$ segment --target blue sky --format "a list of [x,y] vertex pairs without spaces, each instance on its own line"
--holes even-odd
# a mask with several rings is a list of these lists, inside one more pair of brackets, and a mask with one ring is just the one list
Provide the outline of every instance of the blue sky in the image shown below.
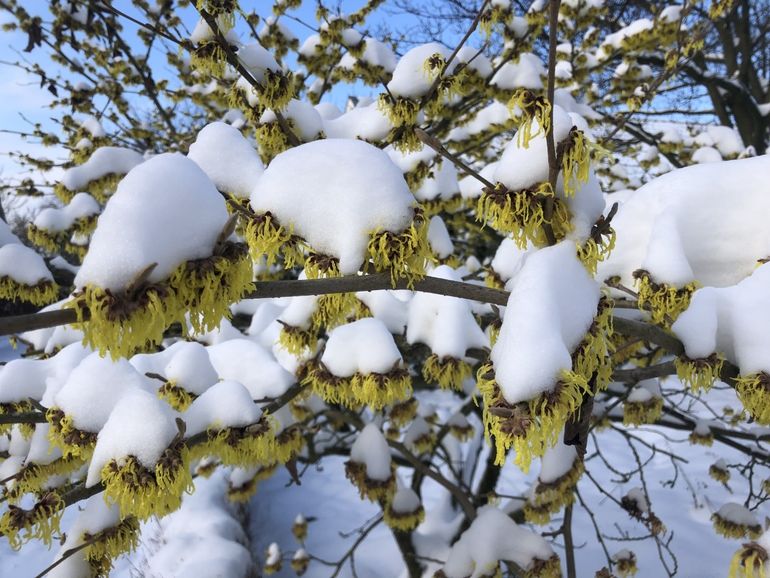
[[[53,96],[44,88],[39,86],[39,79],[27,76],[25,72],[7,64],[0,64],[0,129],[16,131],[26,131],[30,129],[29,121],[50,125],[55,112],[48,109]],[[20,167],[7,156],[9,152],[18,150],[34,154],[43,152],[63,158],[60,151],[27,141],[14,134],[0,133],[0,180],[19,179]],[[16,32],[0,32],[0,61],[8,63],[28,59],[32,62],[40,62],[45,70],[56,70],[57,65],[50,63],[45,54],[45,47],[36,49],[30,54],[22,52],[27,42],[26,33]],[[362,85],[344,85],[333,92],[325,98],[342,107],[350,93],[360,96],[375,95],[378,91]],[[272,1],[252,0],[239,3],[245,12],[255,10],[263,17],[271,15]],[[316,3],[312,1],[306,1],[303,6],[291,14],[314,25]],[[23,5],[31,14],[42,14],[47,10],[48,2],[44,0],[26,0]],[[326,2],[332,6],[339,6],[346,13],[354,11],[366,3],[362,0],[343,0],[336,2]],[[285,18],[284,23],[302,40],[312,33],[306,26]],[[391,24],[400,18],[380,8],[370,20],[373,25],[386,20]],[[192,30],[197,20],[194,10],[190,7],[183,11],[182,18],[186,26]],[[116,8],[133,15],[138,15],[130,0],[119,0],[112,3]],[[244,41],[248,40],[246,26],[237,27]],[[10,18],[6,13],[0,13],[0,22],[8,22]],[[124,22],[125,28],[130,31],[136,27],[129,22]],[[165,64],[159,60],[158,64]]]

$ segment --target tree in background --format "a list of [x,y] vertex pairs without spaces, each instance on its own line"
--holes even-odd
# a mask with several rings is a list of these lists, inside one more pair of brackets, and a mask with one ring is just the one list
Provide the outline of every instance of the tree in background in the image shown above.
[[[767,76],[770,3],[722,0],[669,3],[592,0],[369,2],[347,9],[291,0],[277,1],[270,16],[233,1],[52,2],[35,13],[26,2],[0,0],[8,30],[25,33],[18,66],[52,94],[52,123],[31,125],[21,136],[51,147],[51,155],[16,154],[27,173],[3,183],[8,220],[25,219],[22,227],[0,223],[0,298],[47,308],[39,312],[0,319],[0,328],[25,351],[0,369],[3,500],[0,531],[15,549],[34,539],[61,545],[46,573],[67,576],[107,575],[116,557],[136,549],[145,520],[184,512],[201,478],[219,475],[229,499],[243,505],[281,465],[298,485],[310,469],[344,455],[344,475],[379,511],[338,561],[306,548],[307,519],[293,522],[298,548],[286,553],[272,543],[260,565],[264,571],[335,575],[354,568],[355,551],[380,523],[390,527],[408,576],[576,576],[578,563],[604,577],[688,572],[647,481],[662,460],[674,486],[689,483],[696,505],[701,499],[685,473],[684,444],[728,450],[739,464],[698,452],[713,495],[730,490],[731,500],[711,507],[714,532],[739,542],[720,570],[733,576],[765,576],[770,546],[762,515],[770,493],[766,443],[770,437],[770,268],[770,239],[763,217],[770,210]],[[572,525],[580,512],[604,559],[581,562]],[[257,569],[236,547],[228,572],[245,576]],[[636,533],[613,529],[604,503],[633,521]],[[636,548],[649,541],[658,559],[641,558],[616,542]],[[59,526],[66,509],[78,511],[68,529]],[[617,479],[627,488],[619,495],[608,488]],[[352,95],[344,112],[331,102]]]

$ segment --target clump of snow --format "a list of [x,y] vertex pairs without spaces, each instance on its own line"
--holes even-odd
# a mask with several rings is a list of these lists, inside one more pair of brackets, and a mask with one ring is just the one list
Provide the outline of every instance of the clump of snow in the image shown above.
[[361,60],[373,66],[380,67],[387,73],[393,73],[397,65],[397,58],[390,46],[374,38],[368,37],[365,40],[364,51],[361,57]]
[[[407,329],[407,340],[410,344],[417,343],[425,343],[439,358],[448,357],[462,360],[468,349],[488,347],[489,341],[474,318],[470,305],[466,300],[453,297],[423,293],[417,293],[410,302]],[[428,276],[460,282],[460,275],[448,265],[441,265],[430,272]]]
[[451,237],[443,220],[440,216],[437,215],[432,217],[429,223],[428,236],[429,244],[433,253],[440,259],[446,259],[454,253],[454,246]]
[[282,555],[279,547],[277,543],[273,542],[268,547],[265,560],[265,566],[275,566],[281,561]]
[[220,378],[224,380],[234,380],[242,384],[247,388],[253,399],[273,398],[282,395],[295,381],[293,375],[283,369],[272,354],[256,342],[246,339],[231,339],[208,348],[210,360]]
[[459,193],[459,186],[457,178],[457,170],[452,163],[446,161],[434,165],[430,175],[424,179],[416,191],[414,191],[414,196],[420,201],[447,200]]
[[87,115],[81,123],[80,127],[87,131],[93,138],[98,138],[105,137],[106,133],[101,123],[95,116],[91,115]]
[[400,486],[400,484],[393,497],[390,505],[393,511],[400,514],[407,514],[417,511],[421,505],[420,499],[416,492],[407,486]]
[[[643,264],[658,233],[678,236],[677,250],[679,254],[674,269],[683,269],[685,260],[692,273],[692,277],[703,285],[721,287],[732,285],[751,274],[758,260],[770,256],[770,233],[762,216],[770,212],[770,180],[764,177],[770,170],[770,155],[754,158],[699,165],[676,170],[659,177],[637,190],[622,204],[612,224],[617,233],[616,246],[608,259],[598,265],[598,278],[603,279],[618,275],[625,286],[633,286],[632,273]],[[654,226],[663,218],[668,222],[662,229]],[[655,277],[655,269],[649,271]]]
[[238,50],[237,55],[241,63],[258,83],[263,83],[265,79],[265,75],[266,71],[281,72],[282,68],[277,62],[271,53],[260,44],[255,42],[242,47]]
[[498,101],[493,101],[492,103],[480,109],[468,123],[461,126],[457,126],[452,129],[446,138],[451,141],[462,141],[496,127],[503,127],[509,123],[511,119],[508,108],[502,103]]
[[198,478],[194,494],[185,496],[180,509],[157,521],[160,532],[158,539],[159,549],[152,554],[147,561],[147,575],[171,578],[183,578],[191,576],[198,578],[216,578],[224,576],[231,578],[247,578],[252,575],[254,565],[250,551],[247,547],[248,539],[235,509],[224,497],[226,483],[221,475],[214,475],[210,479]]
[[391,460],[389,447],[383,434],[375,424],[369,423],[362,430],[351,447],[350,456],[352,461],[366,466],[366,477],[371,480],[386,481],[391,477]]
[[[459,180],[458,185],[462,198],[467,199],[474,199],[479,197],[482,193],[484,186],[483,182],[482,182],[473,175],[468,175]],[[500,164],[496,161],[486,165],[479,173],[479,175],[487,180],[493,180],[496,171],[499,165]]]
[[729,158],[739,156],[744,150],[744,145],[738,132],[732,127],[725,126],[709,125],[694,139],[695,144],[705,147],[713,147],[719,152],[720,156]]
[[649,504],[643,488],[639,487],[636,487],[629,490],[626,494],[625,498],[633,503],[639,511],[645,513],[649,511]]
[[707,287],[698,290],[694,293],[689,306],[679,317],[672,327],[673,332],[683,342],[687,356],[694,359],[707,357],[714,352],[720,352],[729,360],[738,365],[742,374],[751,374],[762,371],[770,372],[770,356],[765,345],[770,337],[770,264],[763,264],[748,277],[734,286],[721,288]]
[[384,140],[392,128],[388,119],[378,107],[376,103],[372,103],[365,106],[357,106],[344,113],[329,119],[324,119],[324,131],[329,138],[355,138],[371,142],[378,142]]
[[530,567],[535,559],[547,560],[555,555],[549,543],[538,534],[522,528],[501,511],[491,506],[486,506],[479,510],[477,517],[452,548],[443,570],[448,578],[480,578],[494,572],[499,560],[509,560],[514,562],[525,570]]
[[577,257],[574,244],[567,240],[552,247],[542,249],[530,254],[520,272],[510,283],[511,293],[498,339],[491,352],[497,382],[506,400],[511,404],[532,399],[553,386],[562,370],[570,370],[572,366],[571,354],[583,339],[595,316],[600,295],[599,286],[589,275]]
[[710,146],[703,146],[695,151],[692,156],[693,162],[700,164],[717,162],[721,162],[723,159],[718,150]]
[[662,396],[659,380],[655,379],[648,379],[640,382],[635,386],[634,386],[626,399],[630,403],[646,403],[655,399],[660,399]]
[[729,522],[742,526],[755,527],[759,527],[759,522],[756,516],[751,510],[740,504],[731,502],[723,505],[717,510],[716,515],[723,520]]
[[90,350],[84,349],[79,343],[67,346],[55,355],[47,359],[31,359],[27,358],[13,359],[0,368],[0,403],[15,403],[29,399],[42,400],[46,392],[61,386],[75,367],[89,354]]
[[[396,97],[419,98],[428,92],[434,80],[434,75],[428,73],[426,69],[426,63],[433,55],[438,54],[445,60],[449,57],[450,51],[441,44],[434,42],[416,46],[405,53],[400,59],[393,72],[393,76],[387,86],[389,92]],[[458,61],[454,60],[450,65],[449,74],[456,66]]]
[[410,424],[404,435],[403,442],[408,448],[418,451],[420,446],[419,442],[431,436],[432,430],[430,425],[424,417],[418,415]]
[[381,320],[392,334],[399,335],[403,335],[407,326],[408,318],[408,305],[409,301],[412,297],[412,293],[408,291],[395,291],[388,290],[384,291],[359,292],[355,296],[368,307],[374,318]]
[[[319,137],[324,127],[323,122],[320,115],[310,103],[292,98],[282,112],[291,125],[296,135],[304,142],[311,141]],[[274,111],[268,109],[262,115],[258,121],[262,124],[276,122],[277,118]]]
[[[328,102],[321,102],[314,107],[321,117],[324,122],[332,120],[338,118],[343,115],[343,111],[338,108],[334,103]],[[331,137],[334,138],[339,138],[337,137]],[[346,137],[349,138],[354,138],[352,137]]]
[[223,122],[212,122],[199,131],[196,140],[190,147],[188,155],[207,175],[219,190],[230,193],[241,198],[248,198],[263,170],[263,165],[256,150],[243,136],[239,130]]
[[518,62],[506,62],[495,74],[491,80],[491,84],[503,90],[513,90],[521,88],[533,90],[539,90],[543,88],[543,78],[546,76],[547,72],[543,63],[539,57],[531,53],[524,53],[519,56]]
[[[190,41],[194,44],[199,44],[214,39],[214,32],[203,18],[200,18],[196,24],[190,36]],[[227,40],[233,45],[239,45],[237,33],[227,24],[227,14],[221,14],[216,17],[217,23],[217,27],[224,35]]]
[[258,182],[251,196],[251,207],[258,213],[271,212],[283,226],[304,238],[316,251],[338,258],[340,270],[344,275],[357,272],[363,263],[370,232],[381,230],[400,232],[408,226],[411,220],[414,199],[400,171],[380,149],[361,141],[342,139],[327,139],[304,144],[286,151],[274,158]]
[[107,146],[96,149],[84,164],[67,169],[62,176],[61,183],[71,191],[77,191],[86,187],[90,182],[111,174],[125,174],[144,161],[144,157],[137,152],[127,148]]
[[166,153],[154,157],[134,169],[121,181],[115,194],[111,197],[98,221],[89,250],[75,279],[76,288],[92,285],[116,291],[124,288],[152,263],[158,264],[148,277],[148,282],[158,282],[167,278],[177,266],[186,261],[210,256],[215,243],[229,217],[223,199],[206,175],[193,161],[178,153]]
[[194,400],[190,406],[182,416],[187,425],[186,435],[191,436],[204,431],[210,427],[220,428],[233,427],[244,427],[255,423],[261,418],[261,410],[253,403],[250,393],[241,383],[230,380],[226,380],[215,384]]
[[387,373],[402,362],[402,357],[392,335],[384,323],[376,318],[365,318],[335,328],[330,333],[321,361],[332,374],[339,377],[350,377],[357,373],[363,374],[378,373],[382,374]]
[[410,172],[414,170],[421,164],[430,164],[437,154],[434,150],[427,146],[422,146],[417,150],[405,152],[401,151],[390,145],[385,150],[391,159],[401,170],[404,173]]
[[515,276],[521,269],[525,262],[528,255],[535,251],[534,247],[530,245],[525,249],[521,249],[512,238],[506,237],[500,244],[491,262],[491,266],[493,270],[500,278],[504,282],[506,282]]
[[291,298],[288,304],[278,317],[278,321],[282,324],[303,329],[309,329],[312,315],[318,308],[318,296],[296,296]]
[[20,244],[8,244],[0,247],[0,277],[8,277],[19,283],[30,286],[43,282],[53,282],[53,276],[47,267],[43,258],[31,248]]
[[174,382],[192,394],[200,395],[218,381],[219,377],[210,360],[207,350],[203,345],[193,342],[180,342],[183,344],[176,348],[173,355],[165,367],[163,374],[168,380]]
[[466,68],[475,71],[481,78],[487,78],[492,72],[492,64],[489,58],[482,52],[477,49],[467,45],[463,45],[458,52],[456,56],[458,62],[465,64]]
[[92,196],[87,193],[77,193],[65,207],[61,208],[47,208],[42,210],[35,218],[33,222],[36,227],[53,232],[58,232],[67,230],[74,224],[76,220],[98,214],[100,211],[100,207],[98,203]]
[[114,361],[109,358],[102,357],[97,353],[92,353],[85,358],[72,371],[60,389],[54,396],[53,403],[67,415],[72,417],[73,425],[80,430],[94,433],[99,432],[108,420],[112,410],[124,396],[132,392],[152,389],[148,379],[139,373],[125,358]]
[[607,35],[601,47],[601,52],[608,56],[612,53],[613,49],[618,49],[622,47],[624,41],[630,37],[650,31],[654,28],[654,23],[648,19],[638,19],[614,33]]
[[539,481],[545,484],[551,483],[559,479],[570,471],[577,458],[577,451],[575,446],[564,445],[561,435],[556,444],[546,450],[542,458],[541,470],[538,477]]
[[156,463],[178,432],[173,413],[166,404],[149,392],[134,388],[121,397],[117,402],[104,426],[99,433],[87,474],[86,487],[90,487],[99,482],[103,467],[113,459],[120,460],[133,455],[143,467],[153,471]]
[[11,230],[8,224],[4,220],[0,219],[0,246],[11,244],[21,244],[20,240]]

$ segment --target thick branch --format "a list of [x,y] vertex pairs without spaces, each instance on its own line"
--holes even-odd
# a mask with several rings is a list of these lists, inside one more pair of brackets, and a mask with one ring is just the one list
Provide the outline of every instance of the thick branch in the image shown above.
[[[334,278],[306,280],[287,280],[256,282],[254,291],[244,297],[251,298],[267,298],[314,295],[394,289],[413,289],[417,291],[456,297],[503,306],[507,304],[508,292],[474,284],[431,277],[426,277],[415,282],[410,288],[406,280],[399,280],[393,287],[389,274],[385,273],[378,274],[349,276]],[[73,323],[77,321],[74,309],[58,310],[0,318],[0,335],[8,335]]]

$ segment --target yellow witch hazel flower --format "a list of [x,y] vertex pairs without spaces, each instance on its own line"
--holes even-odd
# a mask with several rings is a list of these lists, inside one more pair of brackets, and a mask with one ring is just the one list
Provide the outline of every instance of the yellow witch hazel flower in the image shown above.
[[[225,72],[227,63],[225,51],[218,41],[215,34],[204,19],[200,18],[190,36],[190,41],[193,45],[190,55],[190,63],[194,69],[203,73],[217,77],[221,77]],[[231,45],[237,45],[238,38],[233,29],[234,17],[232,13],[220,12],[215,16],[218,30]]]
[[719,482],[726,485],[729,481],[731,476],[730,471],[724,459],[721,458],[709,466],[709,473],[710,477]]
[[393,496],[383,508],[383,516],[386,524],[391,528],[399,531],[406,532],[413,530],[424,520],[425,512],[424,508],[419,497],[412,489],[407,486],[402,486],[399,481],[398,488]]
[[411,377],[403,364],[402,356],[391,334],[382,321],[374,318],[364,318],[332,330],[321,358],[313,362],[306,372],[304,380],[324,401],[343,404],[351,407],[368,406],[376,410],[411,397]]
[[449,428],[451,435],[460,441],[468,441],[474,437],[475,429],[463,413],[457,412],[450,417],[446,424]]
[[498,339],[491,351],[490,360],[480,368],[477,375],[478,385],[483,397],[485,431],[496,440],[496,464],[505,463],[507,449],[514,447],[516,463],[526,471],[533,457],[543,455],[547,449],[555,444],[567,419],[579,409],[584,395],[594,393],[605,386],[609,377],[609,358],[610,308],[600,297],[599,286],[588,274],[578,259],[574,244],[567,241],[531,254],[516,277]]
[[5,536],[13,549],[18,550],[26,542],[33,539],[39,540],[50,547],[55,536],[60,534],[59,524],[65,505],[61,497],[55,492],[48,492],[30,509],[26,509],[13,505],[9,505],[7,510],[0,518],[0,535]]
[[300,425],[292,422],[291,411],[282,407],[276,415],[279,416],[282,423],[282,428],[275,436],[275,459],[278,463],[283,464],[288,462],[299,454],[305,446],[305,439],[303,436],[303,431]]
[[350,459],[345,464],[346,477],[359,489],[361,497],[374,501],[389,501],[396,488],[396,482],[391,462],[390,451],[387,441],[376,425],[370,423],[365,426],[356,439],[351,448]]
[[713,444],[714,436],[708,421],[704,420],[696,420],[694,429],[689,436],[689,441],[695,445],[701,445],[709,447]]
[[538,524],[545,524],[549,522],[552,515],[558,512],[561,508],[574,502],[574,490],[584,470],[582,461],[579,457],[574,446],[566,446],[560,439],[554,447],[547,449],[543,456],[541,471],[524,506],[524,513],[527,521]]
[[520,114],[522,120],[517,133],[517,143],[524,148],[528,148],[533,136],[544,135],[550,130],[551,105],[545,97],[535,95],[532,91],[525,89],[519,89],[513,95],[507,104],[512,115]]
[[[288,306],[282,311],[277,320],[281,327],[279,334],[279,342],[281,346],[293,355],[305,360],[313,356],[317,349],[319,335],[328,328],[332,328],[346,321],[348,311],[352,311],[353,303],[348,310],[346,303],[350,301],[347,297],[336,300],[321,300],[321,296],[296,296],[290,298]],[[299,275],[299,279],[307,278],[304,272]]]
[[17,473],[12,487],[6,487],[6,496],[9,504],[17,504],[27,493],[44,494],[46,488],[50,488],[51,478],[58,476],[66,476],[80,469],[86,462],[80,458],[70,457],[59,457],[54,459],[50,459],[45,462],[32,462],[28,459],[26,465]]
[[278,467],[277,463],[261,466],[254,466],[246,468],[233,468],[229,475],[228,482],[227,496],[230,501],[242,503],[248,502],[257,490],[259,482],[269,479],[274,474]]
[[736,503],[727,503],[720,507],[712,516],[712,520],[715,530],[720,534],[728,538],[741,539],[748,537],[752,539],[756,539],[762,534],[762,527],[753,512],[744,506]]
[[623,423],[626,425],[639,425],[647,423],[655,423],[660,417],[662,413],[663,401],[660,389],[660,385],[658,379],[649,379],[641,382],[635,386],[625,400],[623,406]]
[[86,488],[101,482],[105,486],[104,500],[118,506],[122,516],[134,516],[141,521],[155,515],[161,516],[176,510],[181,504],[183,492],[191,493],[193,488],[188,450],[182,438],[184,431],[175,422],[172,411],[153,394],[137,388],[126,393],[120,398],[100,432],[88,469]]
[[244,385],[236,381],[226,380],[214,385],[196,399],[182,417],[187,425],[187,434],[195,440],[190,452],[192,459],[199,459],[205,456],[216,456],[223,464],[244,467],[272,464],[279,461],[280,454],[276,450],[275,423],[255,405],[249,392]]
[[[239,61],[257,83],[256,87],[242,77],[236,82],[231,93],[231,106],[235,108],[244,108],[245,103],[250,108],[277,110],[284,110],[291,100],[295,92],[292,72],[287,72],[276,60],[272,53],[259,43],[255,42],[240,48],[237,53]],[[241,97],[245,94],[245,102]]]
[[228,241],[234,227],[234,219],[229,217],[222,198],[205,174],[193,161],[175,153],[158,155],[137,167],[125,177],[101,215],[88,252],[75,279],[76,290],[65,307],[74,309],[78,317],[77,327],[83,331],[85,344],[114,357],[125,356],[158,344],[166,328],[175,322],[189,324],[196,333],[203,333],[217,327],[221,319],[230,315],[229,306],[251,288],[252,264],[245,245]]
[[101,496],[95,496],[88,499],[80,510],[75,521],[67,531],[60,550],[60,556],[72,548],[78,548],[92,576],[107,576],[112,568],[113,560],[122,555],[135,550],[139,542],[139,521],[132,516],[122,517],[116,505],[107,505]]
[[764,371],[753,375],[742,375],[735,379],[735,390],[744,407],[749,413],[759,424],[766,425],[770,425],[770,374]]
[[713,353],[706,357],[692,359],[685,355],[677,357],[674,361],[679,379],[696,393],[700,391],[708,391],[716,380],[719,378],[724,362],[724,357],[717,353]]
[[[546,130],[540,130],[529,135],[527,125],[520,128],[521,138],[513,139],[507,146],[489,181],[495,185],[485,187],[476,202],[476,219],[490,225],[500,233],[509,234],[521,249],[526,249],[529,245],[544,246],[548,244],[543,227],[549,224],[558,242],[571,234],[578,242],[590,237],[598,244],[604,231],[592,237],[593,229],[584,223],[595,223],[601,218],[602,192],[590,166],[592,146],[586,134],[574,127],[573,118],[562,108],[556,105],[553,109],[553,125],[551,129],[560,159],[560,174],[555,187],[551,184],[546,142]],[[598,246],[593,252],[599,253]]]
[[768,552],[770,549],[770,534],[766,531],[755,541],[744,543],[741,548],[737,551],[733,557],[730,565],[728,578],[765,578],[770,575],[770,564],[767,563],[770,558]]
[[418,408],[418,401],[413,397],[403,401],[393,404],[388,413],[388,417],[391,423],[398,428],[406,426],[409,423],[416,417]]
[[[305,261],[309,275],[349,275],[364,271],[390,272],[393,283],[403,278],[409,283],[423,276],[430,252],[427,240],[427,223],[414,206],[414,199],[401,172],[384,151],[362,141],[343,139],[327,139],[307,143],[283,152],[274,158],[257,183],[251,197],[251,206],[255,215],[246,229],[246,237],[254,256],[266,255],[270,264],[281,255],[287,268]],[[306,263],[302,244],[312,249],[313,256]]]
[[638,281],[638,303],[640,308],[645,309],[649,308],[652,320],[656,323],[667,325],[686,309],[697,286],[695,282],[688,283],[680,287],[655,281],[653,275],[649,272],[641,269],[634,272],[634,276]]
[[[317,296],[316,302],[317,306],[311,317],[311,326],[316,329],[326,328],[330,329],[346,321],[349,316],[355,315],[359,302],[353,293],[336,293]],[[341,276],[339,269],[339,262],[337,258],[319,254],[311,250],[305,260],[305,274],[308,279],[331,278]]]
[[[431,112],[436,112],[446,96],[454,90],[456,84],[451,74],[458,63],[455,59],[447,69],[446,63],[450,53],[445,46],[435,42],[416,46],[405,53],[399,60],[387,85],[387,91],[379,97],[378,106],[388,119],[393,128],[389,136],[394,146],[403,151],[412,151],[420,149],[422,145],[414,133],[420,111],[424,104]],[[431,90],[437,81],[436,90],[431,94]]]
[[67,243],[73,234],[87,236],[94,230],[100,207],[97,201],[87,193],[77,193],[64,208],[47,208],[41,211],[28,226],[27,233],[33,243],[49,252],[54,253],[63,247],[67,250]]
[[636,555],[631,550],[624,549],[612,555],[613,569],[615,574],[621,578],[625,578],[636,575],[638,571]]

